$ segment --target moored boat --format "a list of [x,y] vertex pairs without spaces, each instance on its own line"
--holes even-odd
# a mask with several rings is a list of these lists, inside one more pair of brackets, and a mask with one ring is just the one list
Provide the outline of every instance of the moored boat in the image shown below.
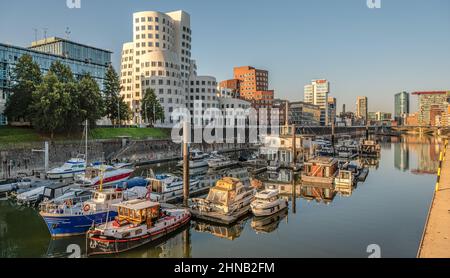
[[111,188],[103,190],[96,190],[92,192],[92,197],[88,200],[83,200],[75,196],[60,201],[46,202],[40,205],[40,214],[47,226],[52,237],[64,237],[83,234],[94,224],[100,224],[112,220],[117,214],[116,208],[112,205],[128,200],[132,200],[146,197],[148,190],[144,187],[135,187],[125,191],[118,189]]
[[133,168],[119,167],[115,167],[107,165],[98,165],[86,168],[84,175],[79,175],[75,177],[76,183],[83,187],[95,187],[99,186],[102,179],[103,186],[107,187],[119,184],[129,179],[132,174],[135,170]]
[[47,172],[46,174],[49,179],[57,179],[72,178],[86,170],[86,162],[84,159],[80,158],[72,158],[66,162],[61,166],[60,167],[54,168]]
[[252,211],[255,216],[267,216],[272,215],[288,207],[288,201],[280,197],[279,190],[277,189],[266,189],[256,194],[255,199],[250,206]]
[[115,205],[117,208],[118,214],[115,220],[96,226],[87,232],[87,255],[90,256],[104,254],[111,254],[123,252],[143,245],[161,238],[179,229],[190,221],[191,215],[187,209],[162,209],[160,203],[147,200],[132,200]]
[[[195,149],[190,151],[189,156],[189,168],[191,169],[208,167],[208,163],[207,159],[209,158],[209,154],[203,152]],[[179,167],[183,167],[183,165],[184,161],[182,160],[178,162],[177,166]]]
[[[171,202],[183,197],[183,178],[170,174],[160,174],[162,175],[157,175],[153,178],[149,178],[148,180],[151,187],[150,199],[154,201],[161,202]],[[209,188],[202,185],[197,178],[190,178],[190,185],[189,187],[190,195],[194,195],[204,191]]]

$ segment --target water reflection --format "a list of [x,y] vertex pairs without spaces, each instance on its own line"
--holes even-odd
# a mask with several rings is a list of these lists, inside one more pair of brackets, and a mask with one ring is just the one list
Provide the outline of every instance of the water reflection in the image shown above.
[[254,217],[251,223],[251,226],[256,233],[270,233],[276,230],[278,227],[281,221],[286,218],[287,221],[288,212],[287,208],[271,216],[263,217]]
[[206,222],[198,221],[193,222],[192,226],[195,231],[202,233],[207,233],[219,238],[227,239],[232,241],[240,237],[243,230],[249,218],[248,214],[246,217],[238,221],[232,225],[226,226],[228,225],[222,225],[211,223]]

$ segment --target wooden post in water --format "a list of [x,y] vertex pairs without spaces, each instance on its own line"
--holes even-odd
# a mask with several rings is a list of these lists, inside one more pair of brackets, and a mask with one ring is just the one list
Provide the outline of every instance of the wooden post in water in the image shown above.
[[331,140],[333,153],[333,157],[336,154],[335,149],[335,122],[333,119],[332,124],[332,131]]
[[296,176],[294,171],[292,171],[292,208],[293,214],[296,214]]
[[190,135],[189,126],[187,121],[186,120],[183,124],[183,193],[184,201],[183,203],[186,208],[188,206],[189,192],[190,179],[189,172],[189,148],[188,144]]
[[296,124],[292,125],[293,143],[292,141],[293,158],[293,165],[292,167],[295,172],[296,168],[297,160],[297,155],[296,138]]

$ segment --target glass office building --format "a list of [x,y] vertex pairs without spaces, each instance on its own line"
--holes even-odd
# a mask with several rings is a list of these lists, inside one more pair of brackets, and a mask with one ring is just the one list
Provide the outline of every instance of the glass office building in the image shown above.
[[108,66],[111,62],[111,53],[110,51],[84,45],[58,38],[48,38],[50,39],[34,42],[30,48],[26,48],[4,44],[0,43],[0,125],[7,125],[7,119],[3,113],[7,99],[10,93],[11,84],[15,81],[12,78],[12,71],[21,56],[26,54],[30,55],[39,66],[43,74],[47,72],[53,62],[58,61],[69,66],[76,77],[88,73],[97,81],[102,90],[105,76]]
[[404,125],[404,121],[405,117],[410,113],[409,107],[410,109],[409,93],[406,92],[402,92],[395,95],[395,120],[399,123],[397,124]]

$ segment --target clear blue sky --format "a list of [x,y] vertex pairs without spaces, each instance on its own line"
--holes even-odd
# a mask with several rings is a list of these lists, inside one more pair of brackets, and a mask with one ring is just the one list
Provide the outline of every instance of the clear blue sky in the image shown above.
[[[356,95],[365,95],[369,96],[369,110],[393,112],[394,93],[404,90],[409,91],[450,89],[450,0],[382,0],[382,9],[368,9],[365,0],[159,0],[83,0],[81,9],[67,9],[65,0],[2,0],[0,4],[0,42],[26,46],[35,38],[33,28],[39,28],[39,37],[43,36],[42,28],[48,28],[48,36],[63,36],[67,26],[71,29],[71,39],[114,51],[113,63],[118,68],[122,43],[132,40],[132,12],[147,10],[169,11],[182,9],[190,13],[193,32],[193,58],[197,60],[199,74],[214,75],[219,80],[232,78],[232,67],[240,65],[253,65],[270,71],[270,87],[276,91],[276,97],[297,100],[303,100],[303,86],[313,78],[328,78],[332,85],[332,95],[337,98],[339,107],[345,102],[349,110],[355,110]],[[414,102],[412,110],[416,109]]]

